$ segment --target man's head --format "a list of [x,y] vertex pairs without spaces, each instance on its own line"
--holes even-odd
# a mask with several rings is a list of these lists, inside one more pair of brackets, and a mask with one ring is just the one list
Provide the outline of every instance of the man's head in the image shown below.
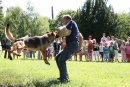
[[106,35],[104,32],[102,36],[105,37]]
[[71,20],[72,20],[71,16],[69,15],[64,15],[63,17],[63,21],[62,19],[64,25],[65,25]]

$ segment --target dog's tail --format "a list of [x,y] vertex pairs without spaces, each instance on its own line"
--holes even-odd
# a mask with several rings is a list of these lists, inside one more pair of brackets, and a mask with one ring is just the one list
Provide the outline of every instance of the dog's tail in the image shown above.
[[11,42],[15,42],[15,39],[10,31],[10,27],[9,29],[10,26],[9,23],[8,23],[5,28],[5,34],[8,40],[9,39]]

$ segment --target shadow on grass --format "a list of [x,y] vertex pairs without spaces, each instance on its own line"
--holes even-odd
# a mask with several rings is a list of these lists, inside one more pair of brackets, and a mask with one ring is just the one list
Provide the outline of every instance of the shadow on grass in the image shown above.
[[36,81],[33,83],[35,87],[52,87],[50,86],[57,87],[55,86],[61,84],[60,81],[56,80],[50,80],[48,81],[42,82]]
[[13,85],[9,84],[3,85],[5,84],[0,84],[0,87],[59,87],[57,86],[61,84],[60,81],[56,80],[52,80],[44,81],[40,81],[36,80],[38,81],[33,81],[32,83],[28,83],[23,85],[24,84],[17,84]]

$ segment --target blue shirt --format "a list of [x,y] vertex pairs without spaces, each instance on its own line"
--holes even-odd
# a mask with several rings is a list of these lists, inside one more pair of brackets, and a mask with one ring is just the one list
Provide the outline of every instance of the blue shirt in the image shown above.
[[68,36],[66,36],[66,43],[68,43],[72,41],[78,41],[78,36],[79,30],[77,26],[76,22],[75,22],[72,20],[68,22],[66,26],[67,29],[71,30],[71,34]]
[[107,46],[106,45],[103,49],[104,53],[109,53],[109,47]]
[[9,40],[5,37],[5,45],[10,46],[11,45],[11,41]]

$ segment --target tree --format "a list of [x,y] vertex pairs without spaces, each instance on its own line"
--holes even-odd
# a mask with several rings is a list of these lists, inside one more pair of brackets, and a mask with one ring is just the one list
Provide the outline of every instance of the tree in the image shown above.
[[4,36],[4,28],[3,15],[3,10],[2,12],[3,8],[1,5],[2,1],[0,0],[0,41],[2,41],[3,43],[4,38],[3,40]]
[[79,27],[80,32],[81,32],[86,40],[88,37],[88,35],[92,35],[93,37],[97,39],[98,43],[99,42],[101,37],[102,37],[102,33],[104,32],[108,35],[113,35],[115,34],[115,30],[117,26],[117,16],[118,15],[114,14],[114,10],[113,10],[112,6],[107,7],[107,0],[87,0],[81,8],[77,10],[76,18],[78,19],[77,22],[77,23]]
[[25,24],[26,26],[26,22],[25,18],[26,16],[23,11],[20,7],[11,7],[7,9],[6,15],[4,19],[5,23],[5,25],[8,23],[10,23],[11,32],[12,32],[14,36],[15,34],[15,37],[20,37],[25,35],[26,28]]
[[117,31],[116,36],[121,39],[127,40],[128,36],[130,36],[130,23],[129,25],[130,21],[130,13],[122,13],[124,12],[120,13],[117,14],[118,18],[118,25],[116,31],[116,33]]
[[56,27],[58,27],[64,24],[62,22],[63,15],[70,15],[74,21],[75,19],[74,20],[76,13],[76,12],[70,9],[62,11],[56,16],[55,25],[56,23]]
[[8,8],[8,11],[7,9],[5,20],[5,24],[10,23],[11,27],[11,31],[16,38],[22,37],[28,35],[26,34],[31,33],[32,36],[38,35],[42,35],[48,31],[50,31],[49,27],[49,23],[48,20],[50,20],[46,17],[43,17],[39,15],[39,14],[34,11],[34,7],[32,6],[28,3],[27,7],[27,11],[23,11],[20,7],[12,7]]

